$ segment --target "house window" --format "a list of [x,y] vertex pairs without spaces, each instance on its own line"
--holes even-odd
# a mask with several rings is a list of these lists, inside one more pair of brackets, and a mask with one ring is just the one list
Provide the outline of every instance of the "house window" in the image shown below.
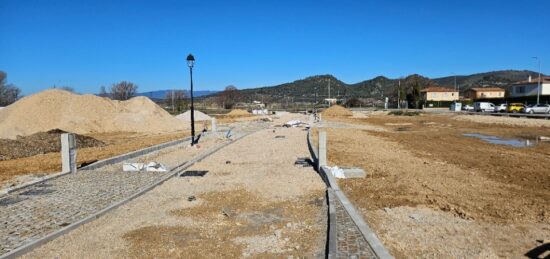
[[516,93],[525,93],[525,86],[518,86],[520,87],[516,87]]

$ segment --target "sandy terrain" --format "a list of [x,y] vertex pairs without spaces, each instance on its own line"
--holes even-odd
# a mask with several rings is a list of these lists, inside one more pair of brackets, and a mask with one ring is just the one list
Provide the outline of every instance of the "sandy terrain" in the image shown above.
[[540,143],[533,147],[521,148],[490,144],[474,138],[464,137],[462,133],[479,133],[499,136],[505,138],[532,138],[550,135],[550,129],[542,127],[523,127],[504,125],[499,126],[455,120],[447,115],[426,115],[411,117],[372,115],[365,119],[345,119],[339,121],[383,127],[387,131],[376,131],[338,128],[328,130],[329,148],[328,158],[331,164],[342,166],[358,166],[366,169],[369,175],[366,179],[349,179],[340,182],[342,188],[365,216],[392,254],[399,258],[420,257],[460,257],[464,258],[481,257],[520,257],[540,244],[535,240],[550,239],[550,174],[547,166],[550,162],[550,143]]
[[48,257],[65,258],[177,258],[200,257],[205,258],[250,256],[259,257],[283,257],[292,256],[323,257],[325,244],[326,224],[325,185],[311,167],[294,166],[294,161],[299,157],[307,157],[309,153],[305,144],[306,132],[299,128],[279,128],[260,131],[232,144],[193,166],[191,170],[207,172],[203,177],[175,177],[140,197],[98,219],[79,228],[27,254],[26,258]]

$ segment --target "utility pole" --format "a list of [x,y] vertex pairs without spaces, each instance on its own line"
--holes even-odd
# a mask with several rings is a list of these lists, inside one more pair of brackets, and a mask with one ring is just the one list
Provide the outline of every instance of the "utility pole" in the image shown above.
[[330,99],[331,98],[330,93],[330,86],[331,80],[329,77],[328,86],[328,98]]
[[398,85],[398,95],[397,106],[399,110],[400,108],[400,93],[401,87],[400,80],[399,78]]
[[454,75],[454,86],[455,90],[457,90],[457,86],[456,75]]
[[174,95],[174,91],[173,89],[171,94],[172,96],[172,106],[173,112],[175,112],[174,99],[175,98]]
[[537,103],[538,105],[540,100],[541,84],[541,62],[539,58],[537,57],[532,57],[538,61],[539,68],[538,79],[537,97]]

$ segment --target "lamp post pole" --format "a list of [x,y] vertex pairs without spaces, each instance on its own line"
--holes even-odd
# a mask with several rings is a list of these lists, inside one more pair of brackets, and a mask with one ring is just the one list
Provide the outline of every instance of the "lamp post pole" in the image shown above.
[[541,84],[541,62],[539,58],[537,57],[532,57],[538,61],[539,71],[538,79],[537,96],[537,103],[538,105],[540,100]]
[[187,60],[190,71],[190,86],[191,106],[191,134],[192,138],[191,141],[191,145],[192,147],[195,143],[195,137],[194,118],[194,108],[193,89],[193,81],[192,72],[195,60],[193,56],[190,53],[187,57]]

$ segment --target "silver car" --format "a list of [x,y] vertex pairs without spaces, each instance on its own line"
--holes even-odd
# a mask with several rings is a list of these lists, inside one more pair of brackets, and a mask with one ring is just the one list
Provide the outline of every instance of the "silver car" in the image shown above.
[[525,108],[524,111],[526,113],[532,114],[537,113],[550,113],[550,105],[548,104],[538,104],[534,105],[531,105]]

